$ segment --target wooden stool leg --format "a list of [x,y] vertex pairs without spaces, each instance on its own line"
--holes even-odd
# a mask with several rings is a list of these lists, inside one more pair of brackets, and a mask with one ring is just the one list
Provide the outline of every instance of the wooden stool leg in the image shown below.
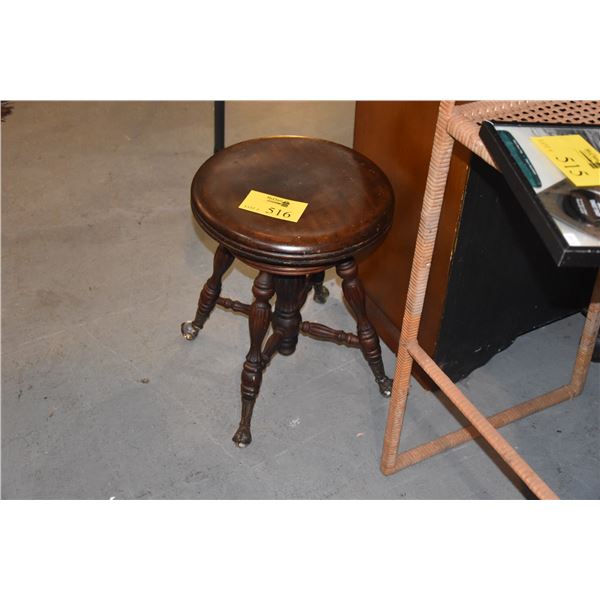
[[271,306],[269,302],[274,293],[272,274],[261,271],[254,281],[253,292],[255,299],[250,309],[249,320],[249,328],[251,344],[243,366],[241,381],[241,390],[242,408],[240,424],[232,439],[238,447],[244,447],[251,443],[252,439],[250,429],[253,407],[261,385],[263,365],[261,352],[262,344],[270,323],[271,315]]
[[274,287],[276,295],[276,302],[272,320],[273,330],[281,336],[278,346],[278,352],[283,355],[292,355],[296,348],[301,320],[300,309],[306,296],[306,276],[274,276]]
[[221,283],[223,275],[232,264],[234,257],[224,246],[219,245],[215,253],[213,261],[213,272],[211,276],[204,285],[199,298],[196,315],[193,321],[189,321],[182,323],[181,328],[182,335],[188,340],[194,340],[214,308],[221,291]]
[[364,290],[358,276],[358,269],[354,259],[350,258],[338,264],[335,269],[343,281],[342,287],[345,298],[354,313],[357,320],[357,332],[362,351],[374,375],[381,393],[385,396],[391,396],[392,380],[385,375],[381,354],[381,349],[378,335],[369,321],[366,314]]
[[325,271],[321,271],[321,272],[313,274],[309,276],[309,282],[312,286],[314,290],[313,298],[315,302],[322,304],[326,302],[327,298],[329,295],[329,291],[323,284],[325,273]]

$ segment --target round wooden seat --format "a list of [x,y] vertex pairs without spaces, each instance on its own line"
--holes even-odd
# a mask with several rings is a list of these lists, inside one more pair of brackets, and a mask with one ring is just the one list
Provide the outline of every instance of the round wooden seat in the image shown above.
[[[370,160],[349,148],[323,140],[300,137],[272,137],[241,142],[217,153],[200,167],[192,183],[192,210],[199,224],[214,238],[242,259],[276,266],[306,268],[333,264],[344,257],[351,256],[376,244],[387,232],[391,224],[394,200],[391,185],[381,170]],[[304,202],[308,204],[298,222],[289,222],[240,209],[239,205],[252,189],[285,199]]]
[[[242,416],[233,440],[239,447],[251,443],[250,427],[253,407],[260,388],[263,372],[274,354],[290,355],[294,352],[300,332],[321,340],[346,344],[361,349],[382,395],[390,396],[393,382],[385,375],[379,339],[366,314],[364,293],[354,256],[379,242],[390,228],[394,202],[391,185],[381,170],[367,158],[341,145],[318,139],[290,136],[249,140],[221,150],[202,165],[193,179],[191,194],[192,211],[197,221],[219,244],[214,256],[213,272],[201,291],[195,318],[182,324],[181,332],[188,341],[196,338],[216,304],[249,315],[250,347],[243,367],[241,380]],[[320,323],[302,322],[300,311],[312,288],[316,302],[325,302],[328,292],[323,284],[324,270],[333,266],[341,279],[344,296],[357,321],[357,334],[336,330]],[[252,287],[254,302],[249,305],[220,296],[222,278],[236,257],[257,268],[259,272]],[[275,202],[260,214],[241,209],[240,205],[252,190],[268,195],[266,202]],[[277,208],[291,209],[290,200],[307,204],[297,222],[271,217]],[[276,299],[273,311],[270,303],[274,295]],[[272,334],[264,341],[270,327]]]

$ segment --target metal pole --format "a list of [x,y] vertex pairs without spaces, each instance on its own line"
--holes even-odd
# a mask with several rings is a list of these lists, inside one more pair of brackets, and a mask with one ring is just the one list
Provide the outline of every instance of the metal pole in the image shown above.
[[214,153],[216,153],[224,148],[225,142],[225,101],[214,101]]

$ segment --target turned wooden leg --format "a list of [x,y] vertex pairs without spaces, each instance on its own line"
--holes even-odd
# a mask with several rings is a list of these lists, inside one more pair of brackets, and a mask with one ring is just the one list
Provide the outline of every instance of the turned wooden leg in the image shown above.
[[358,276],[358,270],[354,259],[350,258],[336,265],[336,271],[342,279],[342,285],[344,296],[351,308],[357,320],[357,332],[362,351],[374,375],[381,393],[385,396],[391,396],[392,380],[385,375],[381,354],[380,342],[377,334],[368,319],[366,314],[364,290]]
[[194,320],[182,323],[181,328],[182,335],[188,340],[194,340],[214,308],[221,291],[221,283],[223,275],[231,265],[234,258],[226,247],[219,245],[215,253],[213,261],[213,272],[211,276],[205,284],[202,290],[199,298],[197,311]]
[[274,276],[274,287],[276,295],[276,302],[272,320],[273,330],[281,336],[278,347],[278,352],[283,355],[291,355],[296,349],[301,321],[300,309],[306,296],[306,276]]
[[269,302],[274,293],[272,274],[261,271],[254,281],[253,292],[255,299],[251,307],[249,317],[249,328],[251,344],[243,366],[241,381],[241,390],[242,408],[240,424],[232,439],[238,447],[244,447],[251,443],[252,439],[250,429],[252,414],[255,401],[259,391],[262,378],[262,358],[261,353],[263,341],[269,326],[271,315],[271,306]]
[[323,284],[325,273],[325,271],[321,271],[321,272],[313,274],[309,276],[309,282],[312,286],[314,290],[313,298],[315,302],[323,304],[325,303],[329,295],[329,291]]

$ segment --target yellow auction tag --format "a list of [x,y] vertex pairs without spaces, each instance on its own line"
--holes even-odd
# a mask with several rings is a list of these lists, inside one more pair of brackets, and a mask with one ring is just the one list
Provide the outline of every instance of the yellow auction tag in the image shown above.
[[251,190],[239,206],[242,209],[270,217],[287,221],[298,222],[304,211],[308,205],[307,203],[283,198],[257,191]]
[[531,140],[576,187],[600,186],[600,153],[580,135],[559,135],[555,136],[531,137]]

